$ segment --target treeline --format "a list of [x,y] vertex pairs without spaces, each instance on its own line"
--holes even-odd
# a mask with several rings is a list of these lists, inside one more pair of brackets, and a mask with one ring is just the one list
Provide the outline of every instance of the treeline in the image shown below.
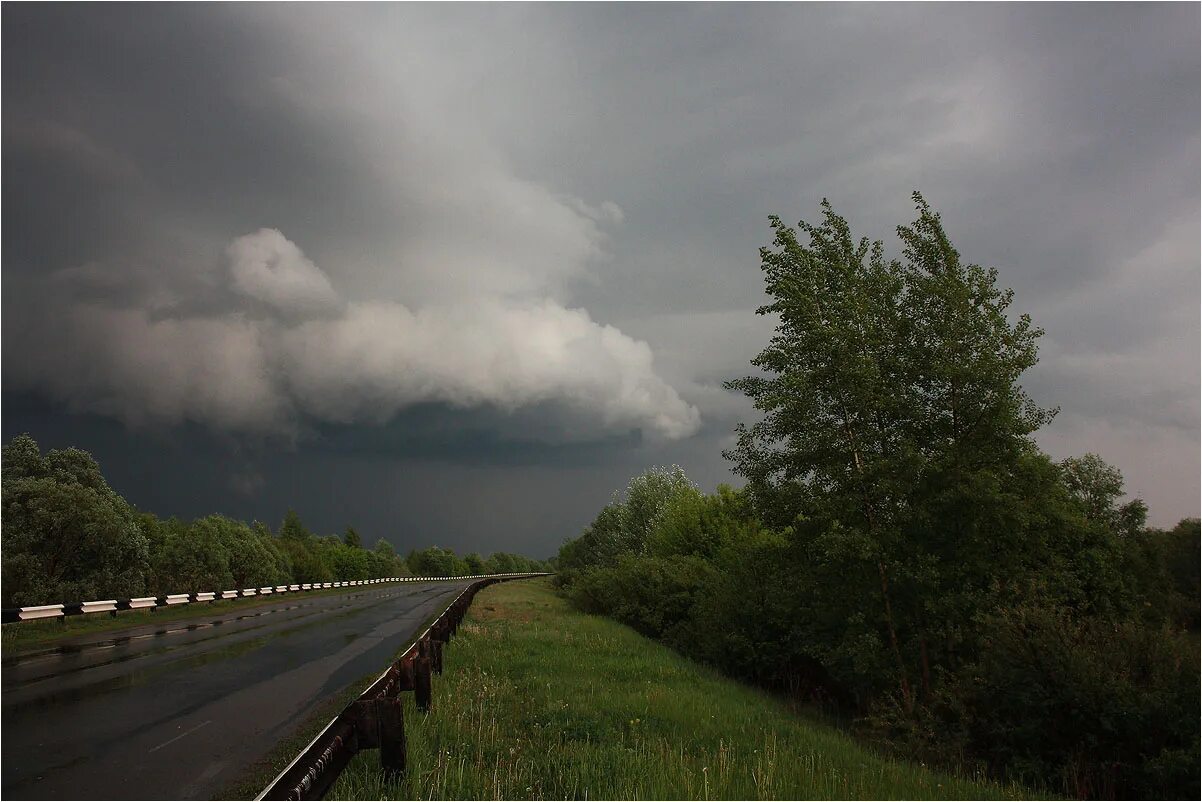
[[519,555],[497,551],[486,558],[474,552],[458,557],[452,549],[436,547],[410,551],[404,560],[411,574],[423,576],[457,576],[502,573],[528,573],[553,571],[552,561],[542,561]]
[[771,303],[759,311],[779,316],[776,337],[754,362],[762,373],[728,384],[751,397],[764,418],[738,431],[738,445],[728,453],[747,486],[704,495],[677,469],[656,469],[634,479],[558,557],[558,582],[571,601],[586,611],[609,615],[735,677],[832,706],[855,718],[860,734],[900,754],[1076,797],[1196,798],[1199,793],[1199,521],[1188,518],[1169,531],[1147,528],[1143,501],[1123,502],[1122,474],[1093,454],[1056,463],[1036,447],[1030,435],[1053,416],[1030,401],[1016,381],[1036,360],[1037,330],[1025,316],[1009,323],[1010,293],[995,288],[996,272],[961,263],[935,216],[918,196],[919,220],[900,229],[905,259],[886,262],[881,244],[854,240],[845,221],[825,204],[821,226],[800,225],[809,243],[775,219],[776,243],[761,251]]
[[2,447],[2,605],[7,607],[212,590],[413,575],[425,576],[545,570],[545,564],[515,555],[497,553],[485,560],[474,554],[460,559],[448,550],[435,548],[412,552],[403,560],[385,538],[368,548],[352,526],[341,535],[320,536],[307,529],[293,510],[288,512],[276,533],[259,520],[249,524],[215,514],[189,522],[137,510],[107,484],[95,459],[75,447],[42,453],[34,439],[23,433]]

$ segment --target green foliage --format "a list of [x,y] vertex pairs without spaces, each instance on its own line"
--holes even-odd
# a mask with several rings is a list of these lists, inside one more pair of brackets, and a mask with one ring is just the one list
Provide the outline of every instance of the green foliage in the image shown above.
[[[767,291],[774,301],[758,310],[780,319],[773,342],[752,362],[764,372],[727,383],[750,397],[765,417],[750,427],[739,426],[737,447],[729,453],[762,515],[780,527],[791,526],[804,558],[808,602],[821,622],[831,618],[854,621],[833,644],[820,626],[813,634],[814,657],[843,667],[849,681],[872,693],[891,682],[908,708],[929,688],[932,650],[944,655],[958,646],[949,641],[989,604],[999,555],[1014,564],[1036,565],[1050,556],[1039,552],[1047,539],[1026,536],[1032,512],[1028,496],[1015,491],[1042,476],[1049,487],[1030,489],[1043,496],[1054,486],[1056,477],[1033,466],[1034,446],[1027,437],[1053,414],[1036,408],[1016,381],[1036,360],[1037,330],[1025,315],[1012,325],[1006,315],[1013,293],[995,288],[997,272],[962,262],[944,232],[940,220],[917,193],[918,220],[899,229],[906,261],[885,261],[883,243],[854,238],[848,225],[824,200],[822,225],[798,224],[808,243],[774,217],[775,246],[761,251]],[[864,647],[880,642],[892,653],[888,673],[878,660],[863,660]]]
[[363,548],[362,540],[358,532],[351,526],[347,526],[343,539],[346,546],[354,548]]
[[1133,536],[1143,530],[1146,524],[1147,508],[1142,499],[1134,499],[1120,506],[1117,501],[1123,496],[1123,479],[1119,470],[1103,461],[1098,455],[1090,453],[1078,458],[1068,458],[1060,463],[1066,486],[1080,505],[1087,520],[1096,525],[1108,528],[1117,534]]
[[689,630],[690,614],[713,569],[705,560],[695,556],[640,556],[628,552],[619,555],[613,564],[590,571],[570,587],[569,598],[583,611],[607,615],[630,626],[642,634],[661,639],[671,644],[688,644],[692,639]]
[[984,620],[989,641],[976,662],[963,668],[947,687],[943,726],[960,735],[969,754],[988,756],[993,772],[1021,781],[1051,780],[1066,794],[1079,798],[1195,798],[1199,796],[1199,661],[1196,637],[1131,623],[1111,624],[1095,619],[1082,619],[1064,608],[1020,608],[1003,611]]
[[406,563],[412,574],[419,576],[454,576],[468,573],[465,563],[456,556],[453,550],[433,546],[422,550],[412,550],[406,558]]
[[97,465],[86,453],[76,449],[52,450],[42,457],[35,441],[27,435],[19,435],[3,448],[3,602],[5,606],[45,604],[61,601],[138,596],[144,591],[149,558],[149,544],[135,511],[105,483]]
[[1127,541],[1129,550],[1134,553],[1132,571],[1138,571],[1141,584],[1147,590],[1145,602],[1145,617],[1154,623],[1165,622],[1176,628],[1199,632],[1199,577],[1202,560],[1199,518],[1182,519],[1171,531],[1151,529]]
[[497,573],[543,572],[547,570],[547,563],[518,555],[501,552],[497,552],[484,559],[478,554],[472,553],[462,558],[458,557],[452,549],[434,546],[421,550],[413,550],[406,556],[405,563],[412,574],[420,576],[454,576]]
[[157,589],[166,593],[191,592],[209,588],[222,589],[232,588],[234,583],[229,567],[231,555],[221,535],[220,526],[208,521],[202,520],[182,530],[170,531],[163,549],[155,558],[154,575],[162,581],[166,579],[173,583],[179,582],[179,586],[170,590],[162,588]]
[[374,567],[373,562],[373,554],[359,547],[346,543],[335,543],[325,547],[333,575],[340,578],[355,579],[363,579],[370,578]]
[[678,498],[699,497],[699,492],[678,465],[671,468],[655,468],[631,480],[624,493],[615,493],[613,500],[598,515],[579,538],[565,543],[558,555],[558,582],[570,585],[582,572],[611,562],[623,553],[643,553],[649,548],[652,536],[666,512]]
[[279,530],[279,537],[285,540],[304,542],[312,537],[312,533],[304,526],[295,510],[289,508]]

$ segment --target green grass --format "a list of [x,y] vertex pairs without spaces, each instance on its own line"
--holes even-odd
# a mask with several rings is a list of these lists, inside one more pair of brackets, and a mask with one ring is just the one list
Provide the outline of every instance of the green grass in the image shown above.
[[299,601],[313,597],[365,592],[393,585],[385,584],[292,592],[178,605],[160,608],[153,612],[146,610],[134,610],[120,611],[115,618],[105,613],[69,616],[62,618],[12,622],[0,626],[0,643],[5,648],[22,648],[50,644],[80,635],[122,630],[140,626],[218,616],[227,612],[261,607],[288,601]]
[[446,672],[435,680],[433,711],[423,716],[414,709],[411,694],[405,694],[409,771],[400,781],[386,782],[378,768],[378,751],[357,755],[328,796],[337,799],[665,799],[1021,798],[1030,794],[1022,788],[959,778],[875,754],[830,727],[801,718],[774,697],[723,678],[616,623],[574,611],[554,593],[546,579],[494,585],[480,593],[445,656]]

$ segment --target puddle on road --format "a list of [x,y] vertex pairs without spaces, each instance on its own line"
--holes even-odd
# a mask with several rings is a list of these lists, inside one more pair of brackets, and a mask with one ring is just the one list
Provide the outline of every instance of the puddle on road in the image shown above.
[[202,666],[242,655],[260,648],[270,642],[271,637],[258,637],[188,657],[183,657],[168,663],[127,672],[115,677],[70,688],[44,693],[27,700],[4,704],[3,711],[6,726],[12,726],[13,720],[43,711],[47,708],[84,701],[142,685],[161,675]]

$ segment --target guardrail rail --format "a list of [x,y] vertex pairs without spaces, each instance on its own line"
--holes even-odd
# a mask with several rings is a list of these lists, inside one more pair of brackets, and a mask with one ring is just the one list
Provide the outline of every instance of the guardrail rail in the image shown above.
[[467,579],[495,579],[520,578],[537,574],[506,573],[486,575],[426,577],[420,576],[396,577],[317,583],[307,583],[216,591],[183,593],[164,596],[106,600],[0,609],[0,623],[57,618],[63,620],[69,616],[107,612],[113,617],[123,610],[155,610],[161,607],[172,607],[183,604],[204,603],[236,598],[347,587],[355,587],[386,583],[425,581],[459,581]]

